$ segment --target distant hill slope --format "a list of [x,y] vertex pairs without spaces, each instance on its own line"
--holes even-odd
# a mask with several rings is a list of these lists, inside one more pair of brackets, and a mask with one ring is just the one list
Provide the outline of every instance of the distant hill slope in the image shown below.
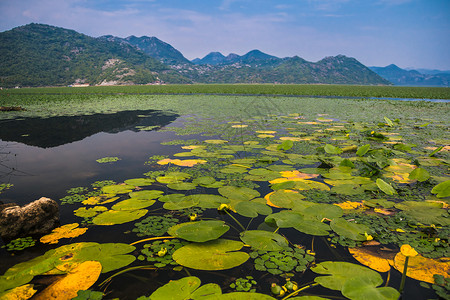
[[307,61],[299,57],[278,58],[255,49],[241,56],[233,53],[225,56],[219,52],[213,52],[201,59],[197,59],[191,62],[172,46],[154,37],[140,37],[132,36],[121,38],[109,35],[95,38],[67,29],[41,24],[33,23],[0,33],[0,86],[6,87],[21,86],[58,86],[87,83],[92,85],[119,84],[144,84],[161,82],[168,83],[315,83],[341,84],[382,85],[391,84],[353,58],[342,55],[325,58],[316,63]]
[[137,37],[133,35],[126,38],[120,38],[109,35],[100,37],[111,41],[124,42],[128,43],[137,47],[145,53],[154,58],[160,61],[165,64],[171,65],[184,64],[191,64],[191,62],[182,55],[182,53],[177,50],[169,44],[162,41],[155,37],[141,36],[143,37]]
[[415,70],[406,70],[399,67],[393,64],[383,67],[371,67],[369,68],[382,77],[391,82],[395,85],[408,86],[442,86],[446,87],[450,86],[450,74],[442,73],[427,74],[423,74]]
[[266,54],[258,50],[253,50],[242,56],[233,54],[226,57],[217,51],[209,54],[203,58],[195,61],[197,65],[195,72],[186,70],[182,74],[196,82],[211,83],[299,83],[322,83],[337,84],[388,85],[392,83],[382,78],[355,59],[340,55],[333,57],[327,57],[316,63],[309,62],[297,56],[289,58],[280,58]]
[[39,86],[68,85],[76,83],[103,84],[143,84],[155,82],[161,80],[171,82],[187,82],[189,81],[165,65],[147,55],[133,46],[125,43],[119,43],[91,37],[67,29],[41,24],[30,24],[0,33],[0,86]]

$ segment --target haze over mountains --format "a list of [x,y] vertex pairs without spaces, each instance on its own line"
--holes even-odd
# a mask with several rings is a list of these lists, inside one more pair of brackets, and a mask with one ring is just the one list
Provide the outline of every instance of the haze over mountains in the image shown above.
[[[341,55],[325,58],[317,62],[309,62],[297,56],[281,58],[264,53],[258,50],[253,50],[243,55],[231,54],[225,56],[219,52],[212,52],[200,59],[188,60],[175,48],[155,37],[140,37],[132,36],[121,38],[109,35],[95,38],[67,29],[41,24],[33,23],[0,33],[0,86],[6,87],[21,86],[55,86],[79,84],[103,85],[168,83],[296,83],[384,85],[393,83],[403,85],[432,85],[449,86],[448,76],[440,74],[419,76],[417,71],[398,70],[390,66],[383,68],[368,68],[355,59]],[[410,73],[411,80],[399,80],[397,76],[405,76]]]

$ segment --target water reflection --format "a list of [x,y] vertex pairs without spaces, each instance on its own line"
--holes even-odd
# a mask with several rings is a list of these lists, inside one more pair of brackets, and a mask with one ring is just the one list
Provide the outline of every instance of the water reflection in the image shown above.
[[63,145],[69,143],[82,140],[99,132],[116,133],[128,130],[138,132],[140,127],[149,129],[162,127],[174,121],[179,116],[168,112],[152,110],[136,110],[134,111],[124,111],[111,114],[99,114],[76,116],[65,116],[45,118],[33,118],[9,120],[2,121],[0,125],[0,140],[12,142],[10,141],[19,142],[31,146],[36,146],[42,148],[49,148]]

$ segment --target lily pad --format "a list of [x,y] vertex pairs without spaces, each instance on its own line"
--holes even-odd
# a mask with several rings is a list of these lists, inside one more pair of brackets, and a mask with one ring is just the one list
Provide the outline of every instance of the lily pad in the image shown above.
[[251,218],[254,218],[258,216],[258,214],[264,215],[268,215],[272,213],[272,209],[268,206],[265,204],[257,202],[248,201],[243,201],[238,203],[235,207],[236,212],[243,216]]
[[180,199],[178,199],[175,201],[169,201],[164,203],[163,207],[168,210],[179,210],[188,208],[196,206],[199,204],[199,199],[198,199],[191,197],[184,197]]
[[216,284],[207,284],[200,287],[201,282],[199,278],[192,276],[188,277],[185,277],[178,280],[172,280],[168,283],[161,287],[151,294],[149,298],[150,300],[171,299],[201,299],[205,295],[213,297],[219,297],[222,293],[220,287]]
[[149,211],[145,209],[140,209],[138,210],[109,210],[102,213],[93,218],[93,223],[97,225],[112,225],[121,224],[133,221],[138,219],[142,217]]
[[450,195],[450,180],[448,180],[443,182],[442,182],[435,186],[431,191],[432,194],[436,194],[436,197],[441,198],[449,197]]
[[241,233],[240,237],[243,242],[250,245],[254,249],[266,251],[274,251],[283,250],[288,244],[287,240],[282,236],[276,233],[266,231],[262,230],[248,230]]
[[367,240],[365,233],[368,233],[371,229],[365,225],[350,222],[342,218],[336,218],[338,219],[333,219],[331,223],[330,222],[331,229],[339,235],[356,241],[363,241]]
[[393,187],[388,183],[379,178],[376,181],[376,183],[380,190],[381,190],[388,195],[392,195],[397,194],[397,193]]
[[342,153],[342,149],[339,148],[329,144],[326,144],[324,147],[325,152],[329,154],[340,154]]
[[237,200],[246,201],[260,196],[259,192],[253,189],[245,187],[228,186],[224,186],[219,188],[218,191],[222,196],[232,199]]
[[276,191],[270,195],[269,199],[271,203],[279,207],[288,208],[293,208],[296,206],[297,202],[302,202],[302,200],[306,197],[301,194],[297,192],[289,190],[278,190]]
[[368,268],[358,265],[346,262],[339,262],[327,261],[318,264],[314,267],[310,268],[313,272],[324,275],[331,275],[329,276],[319,276],[314,279],[314,281],[327,288],[335,290],[341,290],[346,282],[351,279],[355,277],[364,277],[368,281],[376,283],[378,285],[382,284],[383,281],[379,273]]
[[225,203],[225,204],[230,202],[230,200],[221,196],[217,195],[207,194],[194,194],[196,195],[192,195],[186,196],[186,200],[192,199],[194,203],[198,203],[197,206],[207,209],[209,208],[216,209],[222,204]]
[[125,184],[133,186],[146,186],[151,185],[155,182],[153,179],[147,178],[137,178],[133,179],[129,179],[124,181]]
[[391,287],[376,287],[383,283],[381,278],[378,279],[374,277],[359,276],[350,279],[345,282],[343,286],[341,291],[344,296],[350,299],[365,299],[369,300],[373,299],[380,300],[396,300],[400,298],[400,293],[395,289]]
[[247,253],[238,251],[245,245],[242,242],[223,239],[219,239],[215,240],[202,243],[194,243],[184,246],[173,253],[172,257],[180,265],[191,268],[201,270],[223,270],[232,268],[240,265],[247,261],[249,257]]
[[409,174],[409,178],[414,180],[415,179],[421,182],[423,182],[429,179],[430,177],[430,175],[428,171],[420,167],[415,169]]
[[135,186],[124,184],[126,185],[111,185],[102,187],[102,192],[106,194],[124,194],[132,192],[135,188]]
[[77,223],[73,223],[71,224],[67,224],[60,227],[54,229],[51,233],[40,238],[40,242],[43,243],[55,244],[59,242],[59,239],[66,238],[72,238],[77,237],[83,234],[87,231],[88,228],[78,228],[79,224]]
[[163,194],[163,192],[158,190],[145,190],[141,191],[133,192],[129,193],[129,196],[134,199],[147,200],[155,199],[159,197]]
[[193,242],[204,242],[217,239],[229,230],[230,226],[226,225],[224,221],[214,220],[209,221],[205,221],[191,222],[178,224],[169,228],[167,232],[172,236],[184,239]]
[[119,202],[112,206],[112,210],[121,211],[132,211],[148,207],[152,205],[157,201],[153,200],[148,200],[131,198]]

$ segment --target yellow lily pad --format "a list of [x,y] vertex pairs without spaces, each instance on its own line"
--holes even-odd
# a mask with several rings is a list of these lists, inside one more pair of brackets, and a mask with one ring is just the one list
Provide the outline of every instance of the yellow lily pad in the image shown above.
[[76,228],[80,225],[77,223],[73,223],[71,224],[67,224],[60,227],[56,228],[49,234],[42,237],[41,236],[40,242],[43,243],[55,244],[58,243],[59,239],[66,238],[72,238],[77,237],[83,234],[87,231],[88,228]]
[[102,269],[101,263],[97,261],[85,261],[79,265],[66,275],[59,280],[53,283],[37,295],[34,299],[39,300],[48,300],[52,299],[65,300],[69,300],[76,297],[79,290],[87,290],[97,281]]
[[157,163],[161,165],[165,165],[170,163],[173,164],[180,166],[192,167],[193,166],[197,164],[203,164],[207,162],[206,160],[196,159],[187,160],[173,159],[164,159],[157,162]]
[[33,288],[33,284],[27,284],[15,288],[8,291],[4,293],[0,293],[0,299],[7,300],[25,300],[30,298],[38,291]]
[[[450,258],[445,257],[438,259],[433,259],[424,257],[420,255],[413,257],[409,257],[407,271],[406,275],[411,278],[421,281],[427,282],[433,284],[434,280],[433,275],[436,274],[444,276],[445,278],[449,277],[450,269]],[[405,260],[406,256],[399,252],[394,259],[394,266],[399,272],[403,272]]]
[[376,251],[371,251],[371,248],[363,247],[361,248],[350,248],[348,249],[350,253],[357,261],[366,266],[374,270],[381,272],[386,272],[390,270],[394,255],[389,253],[380,253]]

